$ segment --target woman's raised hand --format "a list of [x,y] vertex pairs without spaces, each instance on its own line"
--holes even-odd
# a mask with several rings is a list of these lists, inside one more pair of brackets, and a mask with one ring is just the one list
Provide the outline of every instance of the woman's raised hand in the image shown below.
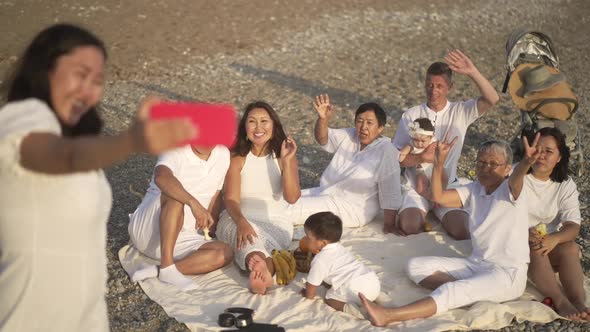
[[452,141],[449,141],[449,133],[447,133],[443,141],[438,141],[436,145],[435,154],[435,161],[434,159],[435,164],[444,164],[445,161],[451,149],[454,145],[459,137],[455,136]]
[[282,142],[280,156],[282,160],[286,161],[287,160],[292,160],[295,158],[296,154],[297,146],[294,140],[291,136],[289,136]]
[[314,108],[318,114],[319,118],[323,119],[328,120],[330,119],[333,113],[333,107],[330,103],[330,99],[328,95],[326,94],[322,94],[318,96],[317,95],[313,104]]
[[539,157],[540,151],[537,150],[537,145],[540,138],[540,133],[536,133],[533,143],[530,146],[526,136],[522,136],[524,151],[523,160],[528,166],[532,165],[536,162]]
[[155,97],[148,97],[142,103],[137,114],[137,119],[129,131],[131,135],[134,150],[138,152],[144,152],[155,155],[159,154],[193,138],[198,135],[197,131],[188,119],[152,120],[149,117],[149,112],[152,106],[163,101]]

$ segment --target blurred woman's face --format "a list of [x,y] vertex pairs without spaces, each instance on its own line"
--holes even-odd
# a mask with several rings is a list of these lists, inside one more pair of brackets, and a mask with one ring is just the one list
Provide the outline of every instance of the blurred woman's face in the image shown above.
[[363,148],[370,144],[377,138],[380,136],[384,126],[380,126],[377,118],[374,111],[370,110],[359,114],[355,120],[355,126],[359,140],[361,144],[361,148]]
[[58,58],[53,69],[49,74],[49,80],[52,106],[61,122],[68,126],[75,126],[86,112],[97,104],[102,97],[104,82],[104,69],[105,61],[104,56],[100,49],[94,46],[81,46],[74,49],[69,53],[63,55]]
[[560,151],[559,150],[556,139],[552,136],[541,136],[536,147],[539,152],[539,157],[536,162],[532,166],[533,174],[541,173],[546,174],[551,174],[554,168],[561,159]]
[[269,142],[272,137],[274,125],[272,120],[269,114],[265,109],[261,108],[255,108],[249,112],[246,121],[245,126],[247,137],[254,145],[258,146],[262,146]]

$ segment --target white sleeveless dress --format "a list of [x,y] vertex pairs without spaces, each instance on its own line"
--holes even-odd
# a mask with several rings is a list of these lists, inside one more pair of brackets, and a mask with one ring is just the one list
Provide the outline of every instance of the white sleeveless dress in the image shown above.
[[293,234],[293,224],[287,213],[288,204],[283,198],[282,177],[277,158],[272,154],[262,157],[257,157],[250,152],[247,156],[241,172],[241,183],[240,206],[242,214],[250,223],[258,236],[254,240],[254,244],[249,244],[240,250],[236,248],[237,228],[226,209],[222,212],[216,232],[218,239],[232,246],[235,259],[241,269],[245,270],[245,257],[250,253],[256,251],[263,252],[267,257],[272,249],[287,249],[291,242]]
[[107,223],[111,206],[111,190],[104,174],[101,170],[59,175],[42,174],[23,168],[20,164],[20,146],[23,139],[31,133],[50,133],[61,136],[60,125],[54,113],[41,101],[33,99],[9,103],[0,110],[0,205],[0,331],[109,331],[109,325],[105,298],[107,275],[107,260],[106,253]]

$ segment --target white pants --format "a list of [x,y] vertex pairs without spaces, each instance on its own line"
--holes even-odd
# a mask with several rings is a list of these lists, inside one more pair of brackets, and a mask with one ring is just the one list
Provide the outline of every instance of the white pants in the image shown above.
[[519,267],[503,267],[487,262],[475,262],[470,259],[428,256],[429,257],[416,257],[409,260],[407,267],[408,276],[417,284],[437,271],[451,275],[456,281],[445,283],[433,291],[430,295],[434,300],[437,306],[437,314],[480,301],[487,301],[502,302],[515,299],[522,295],[526,287],[528,266],[525,264]]
[[[161,256],[160,229],[160,225],[159,221],[161,208],[161,195],[157,195],[148,193],[144,198],[142,202],[133,214],[129,215],[130,221],[128,228],[130,239],[134,246],[143,254],[153,259],[160,260]],[[204,244],[208,242],[194,227],[194,216],[190,225],[183,225],[176,242],[174,248],[173,256],[175,260],[182,259],[192,252],[196,251]],[[189,218],[185,214],[185,223]]]
[[358,294],[363,293],[368,300],[373,301],[379,296],[381,287],[380,282],[375,272],[372,271],[366,274],[355,277],[350,280],[336,289],[332,288],[329,289],[326,294],[326,299],[334,299],[334,300],[346,303],[354,303],[358,305],[362,305]]
[[441,207],[433,208],[434,204],[419,194],[412,188],[402,188],[402,203],[401,207],[399,211],[400,213],[404,210],[410,208],[416,208],[426,213],[432,210],[436,217],[442,222],[443,218],[448,212],[457,210],[460,211],[466,211],[459,208],[453,208]]
[[303,225],[308,217],[319,212],[329,211],[340,217],[344,227],[361,227],[367,224],[373,220],[381,210],[378,206],[373,207],[365,202],[363,206],[358,206],[335,196],[326,194],[316,194],[318,188],[302,189],[301,196],[296,203],[289,205],[288,212],[293,221],[293,225]]

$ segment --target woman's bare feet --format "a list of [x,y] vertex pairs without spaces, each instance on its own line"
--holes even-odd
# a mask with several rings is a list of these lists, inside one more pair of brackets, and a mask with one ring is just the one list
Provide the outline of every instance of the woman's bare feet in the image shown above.
[[558,314],[564,317],[573,321],[579,321],[585,319],[587,315],[586,313],[582,313],[571,303],[566,298],[562,301],[558,302],[554,302],[555,310]]
[[361,299],[363,307],[368,311],[369,319],[372,325],[382,327],[388,324],[385,319],[386,314],[385,309],[381,306],[368,300],[362,293],[359,293],[359,298]]
[[261,272],[254,271],[250,272],[249,281],[249,283],[251,292],[255,294],[264,295],[266,292],[266,288],[267,288]]
[[247,265],[251,272],[249,277],[250,281],[250,288],[253,293],[258,294],[265,294],[267,289],[273,285],[273,279],[272,275],[269,270],[265,259],[257,255],[252,255]]
[[572,302],[572,305],[576,308],[577,308],[580,313],[580,318],[587,321],[590,320],[590,308],[586,307],[585,303],[583,302]]

